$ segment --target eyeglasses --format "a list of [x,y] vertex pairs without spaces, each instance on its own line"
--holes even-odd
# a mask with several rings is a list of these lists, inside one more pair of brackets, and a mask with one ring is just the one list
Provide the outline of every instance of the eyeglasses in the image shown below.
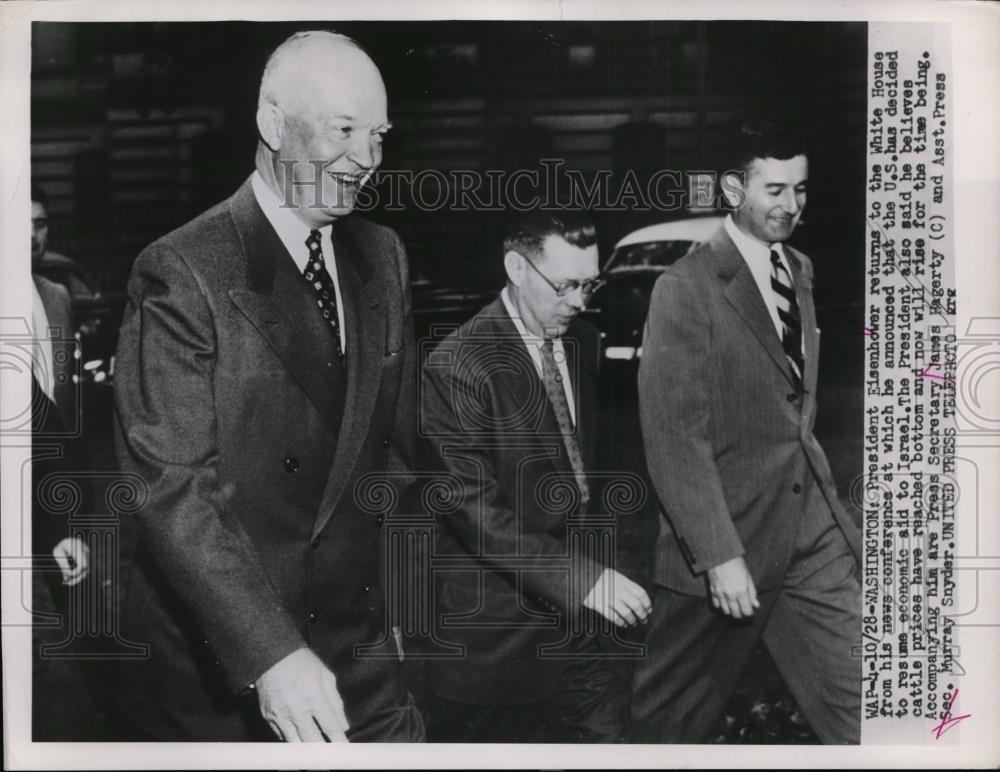
[[539,269],[534,265],[533,261],[522,255],[526,263],[548,284],[558,297],[564,297],[573,292],[579,289],[584,299],[587,300],[596,292],[606,284],[606,280],[599,278],[588,279],[584,281],[572,280],[567,280],[555,283],[551,280]]

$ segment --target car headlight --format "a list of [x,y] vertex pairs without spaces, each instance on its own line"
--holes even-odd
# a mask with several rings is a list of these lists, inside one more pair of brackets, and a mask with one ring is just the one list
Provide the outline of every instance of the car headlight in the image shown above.
[[605,356],[607,359],[622,360],[628,361],[634,359],[640,358],[642,354],[642,347],[622,346],[610,346],[605,349]]

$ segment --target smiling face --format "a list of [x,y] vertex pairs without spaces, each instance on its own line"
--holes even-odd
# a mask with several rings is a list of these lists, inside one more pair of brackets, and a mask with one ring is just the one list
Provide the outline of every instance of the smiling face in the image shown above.
[[[270,183],[286,202],[290,193],[298,214],[310,227],[320,228],[351,212],[357,203],[358,192],[382,161],[382,138],[389,128],[386,93],[380,74],[372,61],[359,48],[342,41],[321,39],[288,54],[275,70],[257,113],[262,144],[269,149]],[[291,187],[284,177],[289,170],[291,174]]]
[[734,222],[741,230],[756,239],[767,244],[786,241],[791,235],[799,221],[806,202],[806,188],[808,173],[808,163],[805,155],[798,155],[786,160],[771,158],[757,158],[752,161],[747,171],[745,184],[741,186],[743,191],[743,203],[733,215]]
[[[581,282],[597,278],[599,273],[597,244],[582,248],[572,245],[558,235],[549,235],[543,243],[541,254],[528,258],[512,251],[507,253],[505,260],[512,299],[525,325],[534,335],[547,338],[561,336],[586,304],[582,289],[577,288],[560,297],[539,271],[555,285],[572,279]],[[525,263],[525,259],[531,259],[538,271]]]

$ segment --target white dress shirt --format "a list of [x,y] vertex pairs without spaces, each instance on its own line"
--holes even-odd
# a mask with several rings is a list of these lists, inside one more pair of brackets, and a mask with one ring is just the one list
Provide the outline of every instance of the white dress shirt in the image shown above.
[[[251,183],[255,197],[263,212],[284,245],[300,273],[304,273],[308,261],[309,253],[306,243],[312,228],[300,219],[292,208],[283,207],[281,199],[266,183],[257,170],[253,172]],[[322,250],[326,268],[333,281],[336,298],[341,350],[346,353],[346,334],[344,320],[344,309],[331,234],[332,224],[320,228]]]
[[[541,354],[541,348],[544,344],[544,338],[535,335],[526,328],[511,300],[506,286],[501,292],[501,299],[517,330],[520,335],[537,371],[539,378],[543,380],[543,368]],[[561,338],[553,338],[553,356],[560,374],[572,422],[576,425],[576,416],[574,395],[564,348]]]
[[35,379],[48,398],[55,402],[54,391],[55,381],[53,347],[49,331],[49,322],[41,296],[34,281],[32,281],[33,294],[32,311],[32,336],[34,352],[32,359],[32,371]]
[[[772,249],[777,252],[789,276],[793,276],[789,265],[789,261],[782,244],[779,242],[769,245],[759,241],[746,234],[737,227],[729,214],[724,221],[724,226],[750,270],[770,315],[779,340],[783,339],[784,327],[778,312],[777,300],[771,284],[772,270],[770,255]],[[804,357],[804,334],[802,340],[802,353]]]

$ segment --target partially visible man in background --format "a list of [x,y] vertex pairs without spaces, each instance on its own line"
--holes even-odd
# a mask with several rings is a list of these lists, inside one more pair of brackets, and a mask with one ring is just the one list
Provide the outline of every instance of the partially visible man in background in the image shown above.
[[[67,588],[77,585],[87,577],[90,569],[89,549],[82,539],[71,537],[67,517],[51,512],[45,496],[39,496],[39,485],[49,475],[77,476],[77,485],[86,462],[79,435],[80,423],[78,388],[73,377],[78,355],[74,332],[72,302],[68,291],[64,286],[45,277],[38,271],[47,253],[49,231],[47,195],[41,187],[33,184],[31,191],[31,257],[33,292],[32,313],[32,337],[35,349],[32,356],[33,504],[32,520],[33,550],[41,568],[49,566],[44,575],[58,608],[67,614]],[[80,488],[80,505],[85,511],[90,505],[89,489],[83,484]]]
[[[32,185],[31,195],[32,337],[33,341],[31,406],[32,428],[32,499],[31,522],[33,563],[47,587],[56,611],[62,616],[58,629],[41,633],[41,649],[33,654],[43,660],[46,655],[73,662],[72,668],[81,674],[94,707],[113,724],[119,717],[114,698],[114,664],[108,655],[118,650],[111,622],[115,613],[108,566],[117,556],[102,554],[99,546],[92,554],[87,538],[86,518],[95,514],[91,474],[93,467],[85,437],[77,377],[80,348],[69,290],[62,284],[43,275],[46,259],[68,260],[49,253],[49,200],[40,186]],[[35,612],[45,609],[44,598],[34,597]]]

